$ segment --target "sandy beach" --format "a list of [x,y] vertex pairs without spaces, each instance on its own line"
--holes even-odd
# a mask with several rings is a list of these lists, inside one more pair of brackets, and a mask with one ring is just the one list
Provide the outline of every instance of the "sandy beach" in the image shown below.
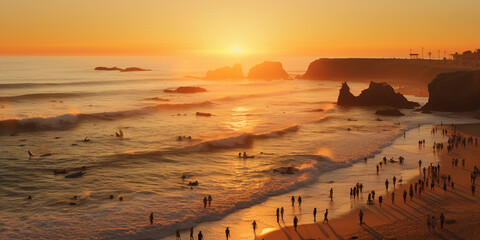
[[[323,217],[323,210],[318,213],[316,223],[302,225],[301,221],[295,232],[292,219],[286,219],[278,224],[281,228],[258,236],[258,239],[286,239],[290,240],[297,239],[437,239],[478,239],[480,231],[477,226],[480,221],[479,215],[480,211],[477,207],[479,200],[478,194],[472,196],[470,175],[475,166],[480,166],[480,158],[478,154],[478,148],[474,143],[467,144],[465,148],[461,145],[449,153],[444,142],[445,148],[440,153],[440,184],[436,184],[433,192],[427,185],[421,195],[415,193],[412,200],[408,195],[405,204],[403,200],[404,189],[408,192],[410,185],[418,181],[418,178],[395,187],[395,200],[392,204],[391,193],[393,189],[392,179],[389,179],[390,183],[389,190],[386,194],[382,191],[383,202],[380,208],[377,195],[373,205],[368,205],[364,202],[356,202],[354,211],[342,216],[328,216],[333,219],[326,223],[322,223]],[[464,138],[479,132],[480,124],[469,124],[467,128],[461,126],[456,129],[468,129],[461,133]],[[441,177],[450,175],[455,184],[455,190],[448,184],[447,191],[442,190],[443,182]],[[427,215],[435,215],[435,230],[429,230],[427,226]],[[445,215],[446,221],[444,229],[440,229],[440,213]],[[359,210],[364,212],[364,224],[359,224]],[[452,167],[452,158],[459,159],[458,165]],[[462,159],[466,159],[464,168],[461,163]],[[423,177],[423,173],[419,170],[419,177]]]

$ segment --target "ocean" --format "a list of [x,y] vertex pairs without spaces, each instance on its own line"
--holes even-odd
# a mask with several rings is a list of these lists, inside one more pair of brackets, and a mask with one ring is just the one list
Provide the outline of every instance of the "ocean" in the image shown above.
[[[406,117],[376,117],[372,108],[342,108],[335,105],[341,83],[328,81],[290,80],[265,81],[261,80],[213,81],[190,78],[185,76],[203,76],[207,70],[226,65],[232,65],[241,59],[219,59],[162,57],[0,57],[0,239],[162,239],[170,239],[177,228],[185,235],[191,226],[214,239],[219,239],[225,226],[230,226],[235,239],[252,239],[254,233],[245,230],[255,218],[264,231],[276,227],[273,215],[276,206],[288,206],[289,195],[303,195],[306,202],[302,209],[288,208],[287,216],[311,214],[310,208],[325,206],[316,201],[327,197],[329,187],[334,186],[339,199],[332,208],[337,215],[349,211],[354,206],[346,193],[355,182],[363,181],[367,188],[381,188],[384,179],[374,173],[381,154],[391,157],[405,156],[407,160],[403,167],[381,173],[399,174],[407,178],[414,177],[417,158],[434,163],[437,157],[431,150],[432,141],[446,141],[442,137],[429,135],[431,124],[477,122],[467,116],[455,114],[424,114],[410,110],[402,110]],[[278,58],[292,76],[305,70],[312,58]],[[143,72],[94,71],[95,66],[139,67],[153,70]],[[175,89],[182,86],[203,87],[207,92],[191,93],[165,93],[165,89]],[[65,178],[66,174],[54,174],[54,170],[66,169],[69,174],[81,171],[85,174],[78,178]],[[351,82],[350,86],[354,94],[360,93],[368,84]],[[213,198],[212,205],[204,209],[202,199],[210,194]],[[427,148],[417,148],[418,139],[427,139]],[[256,62],[250,58],[244,66],[244,72]],[[427,98],[406,97],[424,104]],[[147,219],[152,211],[155,219],[152,226]],[[255,158],[239,158],[238,154],[243,152]],[[294,169],[292,174],[280,173],[287,167]],[[195,112],[210,113],[211,117],[197,116]],[[367,165],[363,159],[367,156],[371,158]],[[123,137],[115,136],[121,129]],[[197,187],[187,184],[197,181]],[[35,155],[29,158],[28,150]]]

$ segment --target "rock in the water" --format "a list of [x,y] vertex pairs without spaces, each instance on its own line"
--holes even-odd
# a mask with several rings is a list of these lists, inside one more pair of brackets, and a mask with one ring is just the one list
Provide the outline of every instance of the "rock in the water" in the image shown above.
[[288,73],[284,70],[281,63],[277,62],[266,61],[262,63],[255,66],[250,69],[248,76],[249,79],[264,79],[268,80],[281,79],[288,79],[289,77]]
[[106,67],[97,67],[93,70],[108,71],[117,71],[124,72],[141,71],[152,71],[149,69],[144,69],[136,67],[131,67],[124,69],[116,67],[110,67],[112,68]]
[[423,110],[456,112],[461,111],[471,111],[480,109],[480,70],[475,71],[465,71],[440,74],[428,85],[429,99],[426,105],[422,107]]
[[375,112],[376,115],[385,116],[404,116],[403,112],[402,114],[398,109],[386,109],[384,110],[379,110]]
[[180,87],[174,90],[166,89],[163,91],[166,93],[194,93],[203,92],[207,92],[207,90],[203,88],[199,87]]
[[120,71],[124,69],[122,69],[117,67],[113,67],[109,68],[110,67],[105,67],[99,66],[101,67],[97,67],[93,70],[108,71]]
[[388,106],[398,108],[413,108],[420,105],[416,102],[408,101],[401,93],[396,93],[392,87],[386,83],[380,83],[370,82],[369,88],[363,90],[361,94],[356,97],[351,93],[347,84],[343,82],[339,95],[338,99],[337,104],[341,106]]
[[131,67],[127,68],[119,71],[123,72],[127,72],[140,71],[151,71],[151,69],[144,69],[136,67]]
[[210,113],[196,112],[196,116],[212,117],[211,116],[213,115]]
[[242,66],[239,64],[235,64],[232,68],[227,66],[213,70],[211,70],[207,71],[205,79],[213,80],[232,79],[236,80],[244,78]]

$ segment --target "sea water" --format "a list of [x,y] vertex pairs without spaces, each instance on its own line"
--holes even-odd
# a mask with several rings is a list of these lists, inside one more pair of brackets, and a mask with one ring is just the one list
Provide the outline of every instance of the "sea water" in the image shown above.
[[[335,105],[341,83],[337,82],[298,80],[275,80],[211,81],[184,77],[190,75],[202,76],[207,69],[223,66],[217,62],[198,59],[184,61],[180,58],[84,57],[5,57],[0,59],[0,233],[1,239],[157,239],[172,235],[178,228],[184,234],[191,227],[201,229],[213,239],[221,238],[225,226],[230,226],[238,239],[252,239],[253,232],[244,231],[256,218],[263,229],[278,227],[272,217],[276,207],[286,205],[288,195],[304,195],[304,209],[326,206],[312,203],[325,197],[333,183],[340,200],[331,215],[345,213],[352,208],[350,199],[341,194],[359,180],[372,189],[384,181],[377,178],[362,178],[366,174],[375,175],[374,168],[381,150],[393,157],[403,153],[409,159],[419,157],[408,154],[416,137],[409,136],[408,144],[397,143],[405,131],[412,131],[420,124],[470,121],[450,114],[427,115],[411,110],[402,110],[406,117],[375,117],[373,108],[342,108]],[[286,70],[293,75],[305,69],[309,59],[283,59]],[[153,71],[139,72],[94,71],[95,66],[147,67]],[[183,86],[203,87],[207,92],[184,94],[163,92]],[[54,169],[72,172],[84,171],[83,178],[65,178],[65,174],[53,174]],[[405,177],[412,176],[415,164],[410,161],[395,171],[405,171]],[[307,210],[293,208],[286,211],[287,217],[308,215]],[[358,94],[367,84],[350,82],[354,94]],[[202,200],[210,194],[213,198],[212,205],[204,209]],[[375,157],[370,166],[362,163],[365,156]],[[281,174],[284,167],[292,167],[294,174]],[[152,226],[147,219],[152,211],[155,219]],[[426,99],[409,96],[409,99],[425,103]],[[211,117],[197,116],[196,112],[211,113]],[[255,158],[239,158],[238,153],[244,153]],[[426,129],[419,138],[429,137]],[[115,137],[121,129],[125,137]],[[197,180],[198,186],[187,185]],[[35,157],[29,157],[27,151],[31,151]],[[416,149],[413,154],[423,154]]]

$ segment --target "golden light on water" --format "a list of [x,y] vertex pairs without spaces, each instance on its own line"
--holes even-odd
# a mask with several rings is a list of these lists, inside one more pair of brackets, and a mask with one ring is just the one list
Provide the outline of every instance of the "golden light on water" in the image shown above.
[[231,109],[232,112],[230,117],[226,119],[223,123],[224,126],[234,131],[239,132],[248,132],[252,131],[253,128],[255,124],[254,125],[254,120],[249,119],[248,115],[251,110],[250,108],[241,106],[242,107],[235,107]]

